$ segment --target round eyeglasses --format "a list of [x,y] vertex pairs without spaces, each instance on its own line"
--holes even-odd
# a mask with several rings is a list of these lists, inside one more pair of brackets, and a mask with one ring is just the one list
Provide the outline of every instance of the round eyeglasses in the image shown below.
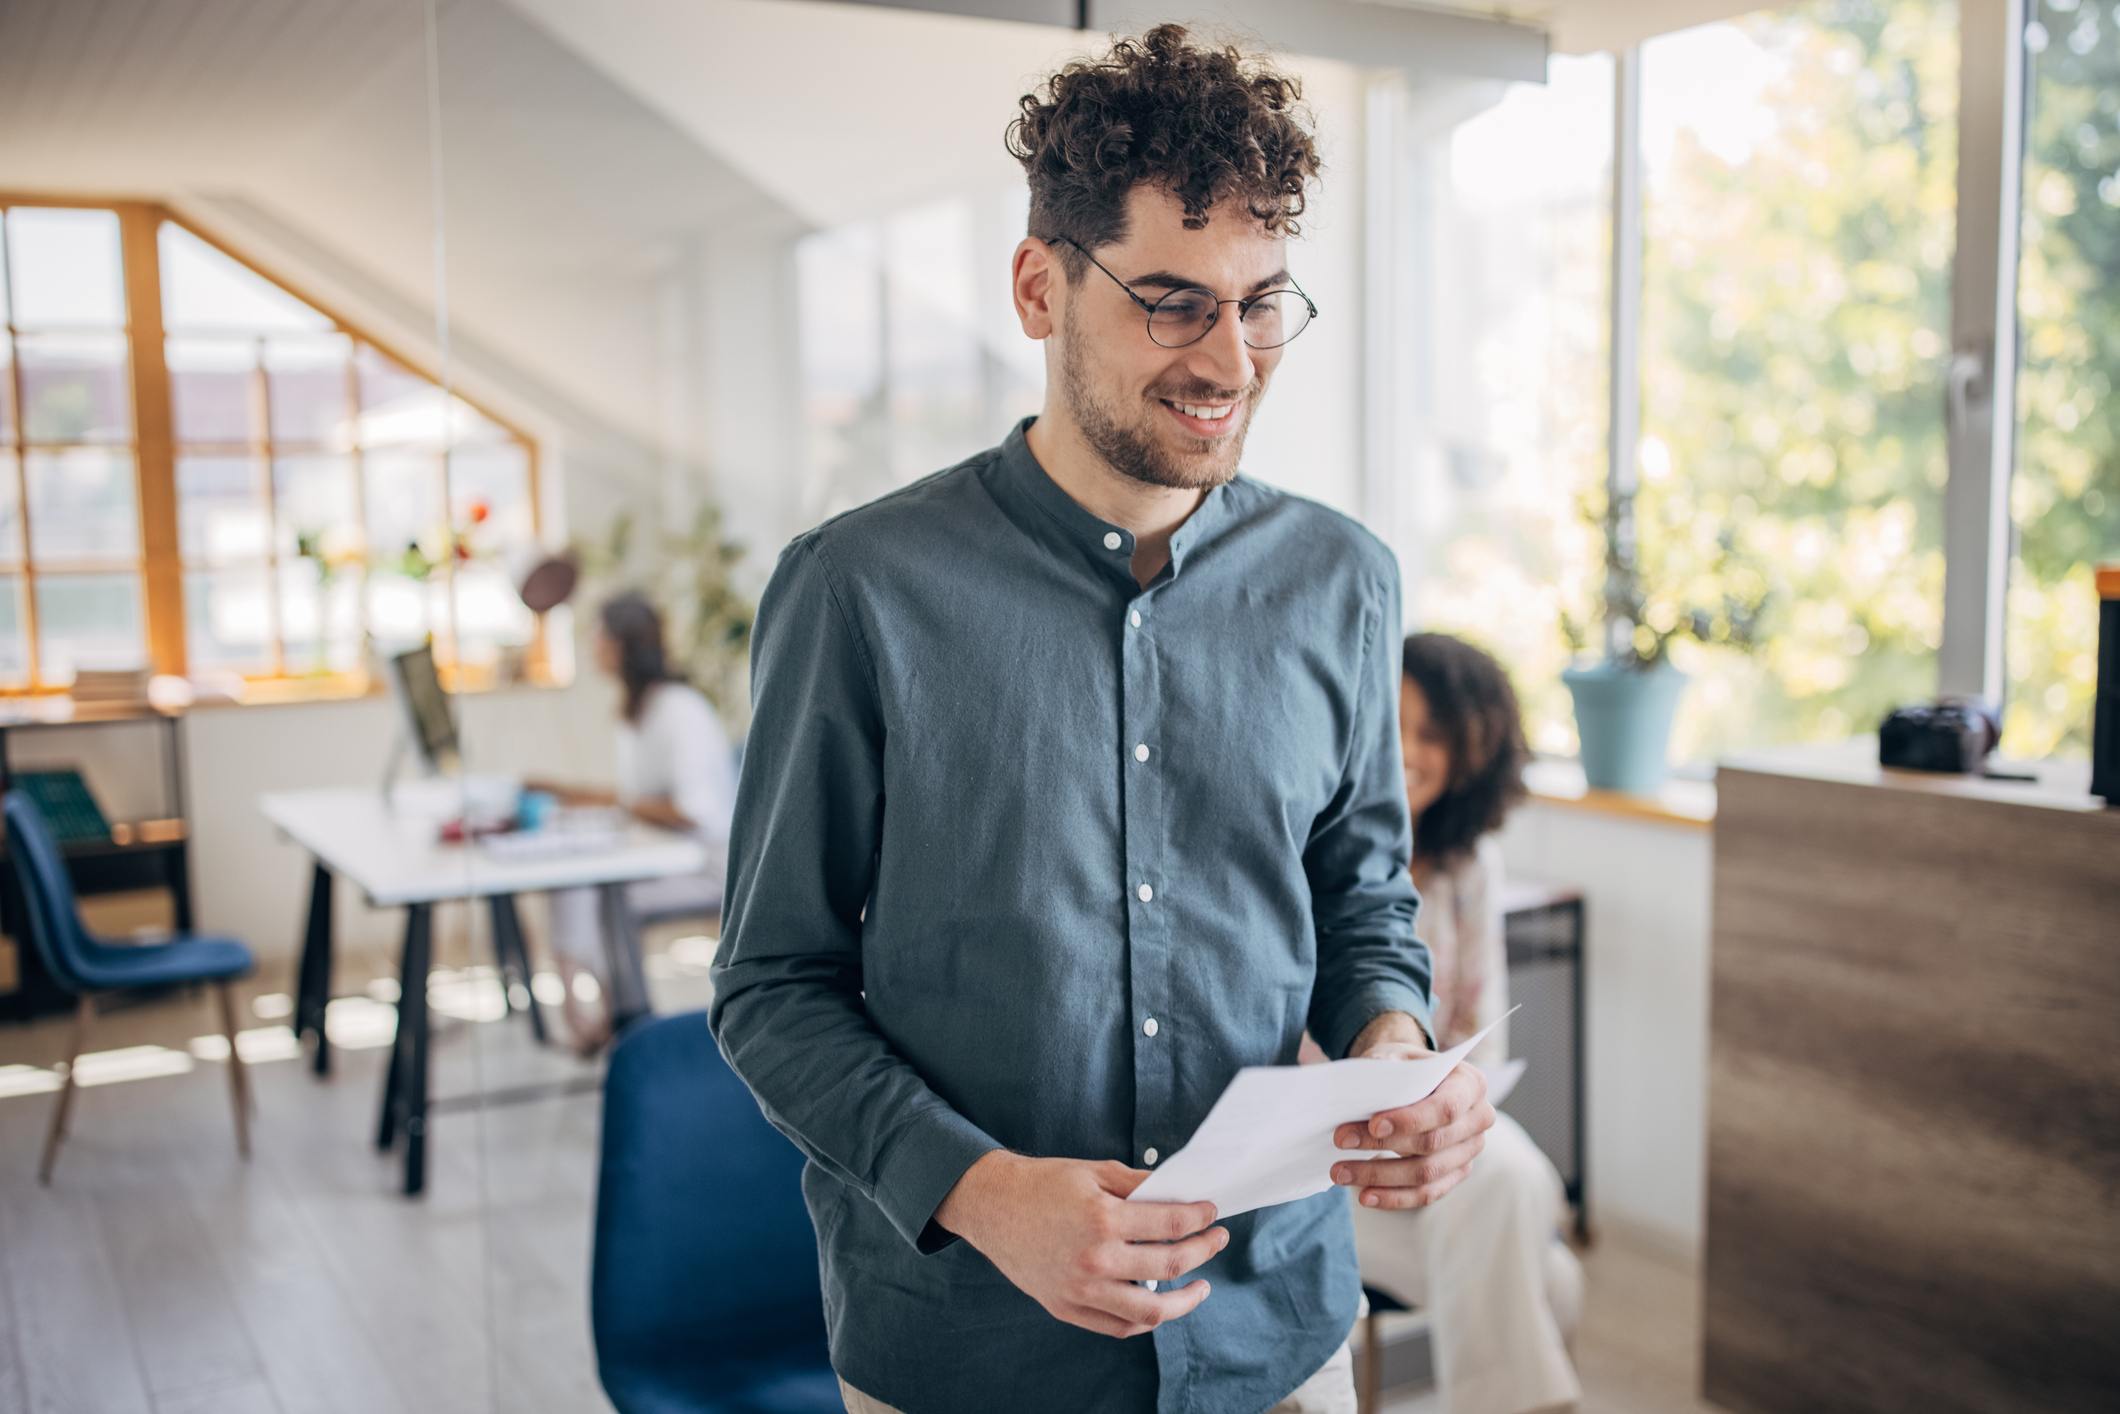
[[1281,347],[1296,338],[1317,315],[1316,305],[1290,280],[1290,287],[1272,289],[1239,299],[1225,299],[1200,286],[1175,287],[1154,302],[1143,297],[1095,258],[1088,249],[1070,237],[1056,237],[1075,248],[1110,279],[1146,313],[1149,337],[1161,347],[1178,349],[1200,341],[1219,322],[1222,305],[1238,305],[1242,337],[1247,346],[1260,351]]

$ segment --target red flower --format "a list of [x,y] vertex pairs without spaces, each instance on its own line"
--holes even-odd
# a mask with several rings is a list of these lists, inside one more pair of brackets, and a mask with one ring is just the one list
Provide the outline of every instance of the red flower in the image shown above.
[[483,523],[490,517],[491,511],[490,503],[484,499],[480,499],[473,502],[469,509],[470,522],[475,525]]

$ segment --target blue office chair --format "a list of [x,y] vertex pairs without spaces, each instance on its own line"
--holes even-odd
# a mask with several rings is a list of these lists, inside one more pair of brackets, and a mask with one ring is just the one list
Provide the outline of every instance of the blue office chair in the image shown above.
[[627,1033],[613,1051],[607,1071],[591,1285],[592,1325],[602,1387],[622,1414],[842,1414],[844,1408],[827,1350],[815,1237],[800,1191],[801,1155],[762,1116],[751,1094],[721,1058],[702,1011],[646,1020]]
[[75,1069],[95,1013],[95,994],[205,983],[216,983],[223,1030],[229,1044],[229,1072],[239,1155],[249,1158],[248,1114],[250,1102],[247,1076],[236,1047],[235,1013],[230,984],[252,972],[254,957],[244,945],[228,938],[188,935],[157,944],[121,945],[100,941],[83,925],[63,858],[39,810],[25,793],[10,789],[3,799],[8,855],[21,885],[32,942],[53,981],[79,999],[65,1070],[39,1170],[39,1182],[48,1186],[76,1088]]

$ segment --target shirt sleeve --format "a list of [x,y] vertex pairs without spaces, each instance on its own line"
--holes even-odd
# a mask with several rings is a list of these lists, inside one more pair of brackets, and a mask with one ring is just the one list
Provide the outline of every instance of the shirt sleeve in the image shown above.
[[883,776],[884,726],[867,647],[845,612],[823,549],[810,534],[784,551],[760,601],[752,645],[753,722],[738,785],[721,940],[712,972],[715,992],[709,1018],[722,1052],[753,1092],[765,1116],[817,1165],[873,1202],[917,1251],[935,1252],[956,1239],[930,1220],[970,1164],[1001,1145],[940,1098],[872,1025],[863,1002],[862,915],[874,878],[885,815]]
[[1310,1031],[1329,1057],[1343,1058],[1362,1028],[1381,1012],[1409,1013],[1433,1039],[1430,955],[1414,933],[1419,900],[1406,867],[1413,848],[1398,725],[1400,592],[1395,567],[1374,592],[1365,613],[1349,752],[1338,789],[1312,826],[1303,861],[1311,893],[1317,944],[1317,974],[1308,1017]]

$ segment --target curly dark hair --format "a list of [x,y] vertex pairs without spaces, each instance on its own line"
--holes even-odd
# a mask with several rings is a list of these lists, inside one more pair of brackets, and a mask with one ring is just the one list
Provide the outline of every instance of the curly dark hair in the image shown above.
[[1182,203],[1186,228],[1203,228],[1214,205],[1234,197],[1270,232],[1298,236],[1308,185],[1322,169],[1298,81],[1234,47],[1196,45],[1182,26],[1164,23],[1137,39],[1119,39],[1103,58],[1079,60],[1064,67],[1020,101],[1021,112],[1007,127],[1007,147],[1026,169],[1031,195],[1028,229],[1042,240],[1061,241],[1061,263],[1072,281],[1087,268],[1086,257],[1067,240],[1091,250],[1126,237],[1127,195],[1140,183],[1161,186]]
[[1500,827],[1511,810],[1527,796],[1522,773],[1530,758],[1517,698],[1505,668],[1490,655],[1466,641],[1441,633],[1418,633],[1404,640],[1401,673],[1423,693],[1432,721],[1447,742],[1451,758],[1450,780],[1441,796],[1421,814],[1415,826],[1415,855],[1448,865],[1469,853],[1482,836]]

